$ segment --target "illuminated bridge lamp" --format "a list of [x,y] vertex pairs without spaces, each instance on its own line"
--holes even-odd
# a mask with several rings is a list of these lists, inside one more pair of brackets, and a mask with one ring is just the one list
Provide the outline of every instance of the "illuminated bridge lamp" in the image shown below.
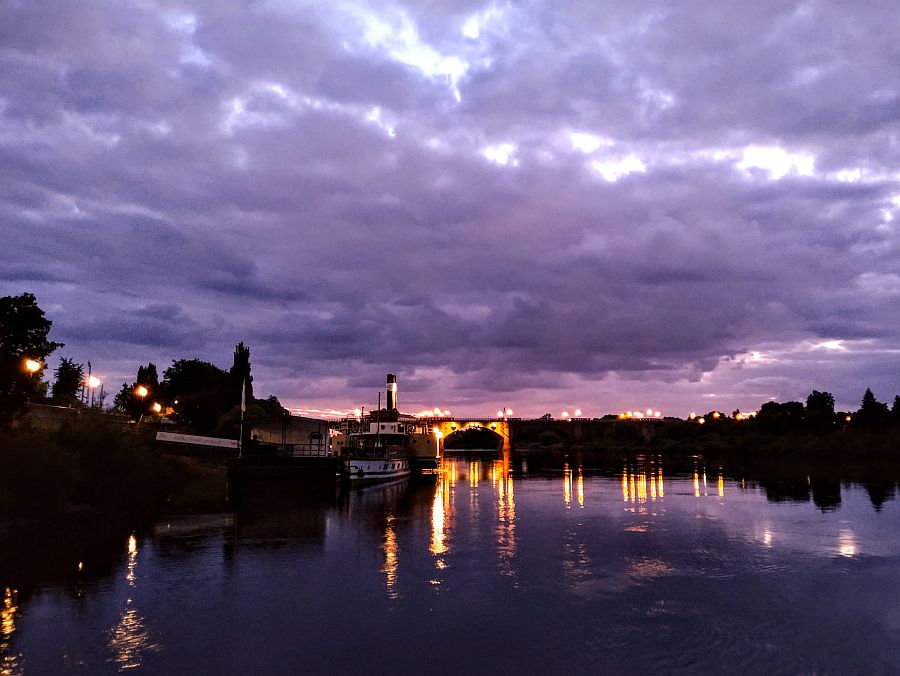
[[25,368],[29,373],[33,374],[40,370],[42,366],[40,362],[29,358],[26,358],[24,364]]
[[580,417],[582,415],[582,411],[581,409],[577,409],[573,412],[576,417]]

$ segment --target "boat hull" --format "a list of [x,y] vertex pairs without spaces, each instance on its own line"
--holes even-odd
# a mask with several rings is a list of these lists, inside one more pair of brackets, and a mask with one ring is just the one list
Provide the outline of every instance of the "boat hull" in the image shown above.
[[409,462],[407,458],[390,458],[386,459],[360,458],[350,458],[346,464],[344,475],[346,479],[352,482],[365,482],[386,481],[409,476],[410,472]]

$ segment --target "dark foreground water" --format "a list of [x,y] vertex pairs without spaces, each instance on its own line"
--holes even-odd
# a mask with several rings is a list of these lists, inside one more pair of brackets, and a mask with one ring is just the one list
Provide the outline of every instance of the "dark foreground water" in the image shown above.
[[[418,487],[401,484],[351,493],[324,504],[286,506],[164,521],[147,531],[121,535],[112,562],[67,561],[63,578],[3,588],[0,674],[79,673],[218,674],[805,673],[900,673],[900,513],[891,482],[874,485],[819,483],[812,477],[765,483],[723,476],[702,467],[683,476],[667,476],[665,463],[646,459],[604,477],[572,469],[536,476],[493,460],[452,462],[437,485]],[[53,542],[30,556],[54,558]]]

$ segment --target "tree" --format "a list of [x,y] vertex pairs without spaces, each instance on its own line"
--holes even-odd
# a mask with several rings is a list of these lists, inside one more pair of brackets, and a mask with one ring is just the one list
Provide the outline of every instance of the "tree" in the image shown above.
[[240,405],[244,384],[246,382],[246,389],[245,394],[247,403],[254,402],[250,358],[250,352],[249,347],[246,347],[243,342],[239,342],[235,348],[233,360],[233,364],[229,372],[232,383],[232,389],[234,393],[234,401],[236,405]]
[[141,414],[142,403],[139,401],[134,393],[134,386],[123,383],[121,388],[114,398],[113,403],[113,411],[119,413],[126,414],[133,418],[138,418]]
[[173,407],[177,416],[185,423],[204,431],[211,431],[216,429],[219,418],[231,408],[233,400],[231,387],[232,383],[229,374],[211,363],[195,359],[173,361],[172,366],[165,371],[162,387]]
[[767,402],[762,405],[756,417],[756,423],[760,432],[764,434],[784,434],[798,431],[803,421],[804,415],[804,405],[800,402]]
[[289,411],[283,406],[278,398],[274,395],[270,395],[266,400],[254,400],[257,405],[268,415],[272,416],[289,414]]
[[135,382],[135,386],[142,385],[147,388],[149,392],[159,394],[160,386],[156,365],[151,362],[146,366],[139,366]]
[[860,408],[852,419],[855,426],[863,428],[877,428],[887,422],[889,414],[887,404],[878,401],[868,387],[863,396]]
[[82,364],[77,364],[71,359],[62,356],[59,365],[55,371],[55,380],[53,385],[51,401],[56,404],[70,406],[78,402],[78,392],[84,382],[84,370]]
[[24,293],[18,296],[8,296],[0,298],[0,417],[7,417],[19,409],[31,398],[39,395],[44,385],[40,369],[35,374],[26,369],[26,360],[31,360],[43,367],[48,356],[63,344],[48,340],[48,336],[52,323],[37,304],[35,296],[29,293]]
[[833,395],[828,392],[821,392],[817,390],[813,390],[807,397],[806,406],[808,412],[817,411],[822,411],[833,415],[835,402]]
[[832,394],[828,392],[814,390],[807,396],[806,407],[806,422],[809,429],[812,433],[822,434],[833,430],[835,421],[834,402],[834,398]]

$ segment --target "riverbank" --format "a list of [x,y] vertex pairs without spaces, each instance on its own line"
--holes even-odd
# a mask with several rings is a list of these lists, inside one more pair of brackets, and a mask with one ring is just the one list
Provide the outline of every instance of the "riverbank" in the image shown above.
[[161,454],[150,446],[151,442],[137,430],[125,428],[98,417],[74,420],[54,431],[26,427],[4,431],[0,461],[0,522],[42,521],[97,516],[128,520],[155,519],[167,513],[217,511],[225,508],[225,470],[195,459]]

